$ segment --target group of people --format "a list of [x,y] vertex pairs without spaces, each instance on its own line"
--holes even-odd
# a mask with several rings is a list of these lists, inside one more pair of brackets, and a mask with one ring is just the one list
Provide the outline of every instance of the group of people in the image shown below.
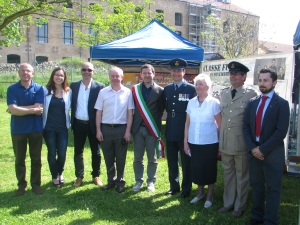
[[[141,67],[140,74],[143,81],[129,89],[122,85],[123,70],[114,66],[109,72],[110,85],[106,87],[102,84],[93,80],[94,66],[88,62],[84,63],[81,68],[82,80],[68,84],[67,74],[63,68],[54,69],[46,86],[42,87],[33,81],[33,67],[27,63],[21,64],[19,71],[20,81],[8,87],[7,96],[8,112],[11,113],[11,132],[13,148],[15,155],[15,166],[18,183],[17,195],[24,195],[27,186],[25,160],[28,142],[31,161],[31,185],[34,193],[42,195],[41,182],[41,159],[42,137],[44,137],[48,150],[48,160],[53,185],[58,188],[65,182],[63,175],[68,139],[68,129],[71,125],[74,136],[74,159],[76,180],[73,186],[78,187],[84,182],[84,161],[83,157],[84,145],[88,136],[92,157],[92,181],[99,186],[103,186],[100,176],[100,143],[102,149],[107,172],[107,183],[102,190],[115,188],[117,192],[123,193],[125,184],[124,173],[128,143],[133,135],[134,151],[134,159],[133,166],[136,182],[132,189],[136,192],[142,189],[144,181],[144,152],[148,158],[146,183],[148,192],[154,192],[158,162],[163,144],[161,138],[161,119],[165,109],[167,113],[165,135],[170,189],[164,194],[171,195],[181,192],[179,196],[186,199],[190,196],[193,183],[198,185],[198,193],[190,202],[194,204],[205,198],[204,208],[210,208],[213,204],[213,195],[214,185],[217,179],[217,156],[220,151],[224,172],[224,182],[223,207],[218,210],[219,214],[232,211],[232,217],[241,217],[245,209],[248,196],[249,183],[253,190],[253,198],[252,219],[246,224],[278,224],[282,174],[284,166],[284,140],[289,126],[289,106],[287,101],[277,95],[274,91],[277,80],[277,73],[271,69],[261,69],[258,84],[262,94],[258,96],[254,90],[244,85],[249,70],[245,65],[234,61],[228,64],[230,82],[231,86],[221,90],[220,99],[212,97],[210,76],[203,74],[196,75],[193,86],[184,80],[187,64],[185,60],[177,58],[170,61],[170,74],[174,82],[163,88],[154,82],[155,70],[152,65],[146,64]],[[179,160],[182,166],[182,181],[180,185]],[[68,114],[71,107],[71,118]],[[208,186],[206,195],[204,188]]]

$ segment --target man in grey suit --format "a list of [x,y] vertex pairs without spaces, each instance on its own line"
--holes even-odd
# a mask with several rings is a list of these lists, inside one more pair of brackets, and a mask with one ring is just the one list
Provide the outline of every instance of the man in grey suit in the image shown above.
[[[133,135],[134,145],[134,161],[133,165],[134,169],[136,183],[133,188],[133,191],[139,191],[141,188],[144,180],[143,179],[144,165],[143,160],[145,149],[146,151],[148,160],[147,173],[148,176],[147,181],[147,190],[151,192],[155,191],[154,185],[156,178],[157,164],[156,145],[158,140],[151,133],[147,124],[149,125],[149,121],[143,119],[143,112],[141,108],[137,107],[138,101],[137,97],[138,93],[134,92],[135,107],[136,109],[133,118],[133,122],[131,131]],[[153,121],[156,125],[160,133],[161,127],[161,118],[164,110],[163,101],[163,88],[157,85],[153,80],[155,76],[155,71],[152,65],[146,64],[141,67],[140,75],[144,81],[135,87],[140,89],[140,93],[139,91],[140,96],[144,101],[153,119]]]
[[277,82],[277,73],[271,69],[262,69],[259,76],[258,85],[262,95],[252,98],[249,103],[244,116],[243,127],[244,138],[246,142],[249,167],[250,186],[252,187],[253,202],[252,213],[252,219],[245,224],[250,225],[260,224],[271,225],[279,223],[279,212],[282,176],[285,160],[284,139],[288,131],[290,111],[288,102],[284,99],[278,96],[273,90]]

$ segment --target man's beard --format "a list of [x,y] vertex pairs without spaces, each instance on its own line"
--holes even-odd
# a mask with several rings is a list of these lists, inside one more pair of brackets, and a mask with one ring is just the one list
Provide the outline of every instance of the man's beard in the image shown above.
[[263,87],[259,87],[259,88],[261,92],[261,93],[266,94],[271,92],[275,87],[276,86],[274,86],[269,89],[265,88],[267,87],[261,86]]

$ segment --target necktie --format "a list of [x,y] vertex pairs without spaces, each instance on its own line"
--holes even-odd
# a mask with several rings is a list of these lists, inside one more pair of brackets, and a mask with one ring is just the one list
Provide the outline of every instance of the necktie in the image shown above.
[[175,86],[175,91],[177,91],[178,87],[177,83]]
[[235,93],[237,92],[236,89],[234,89],[231,91],[232,99],[235,97]]
[[261,128],[262,116],[266,100],[267,100],[268,96],[262,96],[262,100],[257,112],[256,117],[256,128],[255,133],[257,138],[258,137],[260,136]]

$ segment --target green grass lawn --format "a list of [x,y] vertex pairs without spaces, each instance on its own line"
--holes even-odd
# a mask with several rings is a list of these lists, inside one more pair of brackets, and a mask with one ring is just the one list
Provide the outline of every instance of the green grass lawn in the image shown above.
[[[83,186],[75,189],[72,185],[75,180],[73,157],[73,136],[70,132],[66,163],[64,175],[66,182],[62,189],[53,188],[47,160],[47,148],[43,144],[42,153],[42,187],[46,193],[39,196],[34,194],[29,186],[24,196],[16,197],[14,193],[17,187],[14,166],[14,157],[11,142],[9,122],[11,117],[5,111],[7,107],[5,101],[0,101],[0,116],[0,172],[1,176],[0,193],[0,224],[32,224],[36,225],[41,224],[124,224],[129,225],[138,224],[159,224],[164,225],[179,224],[193,224],[238,225],[243,224],[251,218],[250,212],[252,203],[251,190],[249,190],[249,197],[246,211],[242,217],[237,219],[231,217],[230,213],[218,214],[217,210],[222,207],[223,177],[223,171],[220,161],[218,165],[218,178],[215,188],[213,206],[206,210],[203,206],[205,201],[201,201],[196,204],[189,204],[190,200],[197,194],[197,187],[193,184],[193,190],[189,199],[180,199],[179,195],[171,196],[163,195],[169,188],[167,163],[165,159],[159,160],[156,188],[156,193],[147,193],[145,185],[140,192],[136,193],[131,190],[135,182],[133,170],[133,146],[129,145],[125,172],[126,186],[126,191],[120,194],[114,190],[103,191],[92,183],[91,170],[91,155],[88,145],[84,151],[85,161],[85,181]],[[284,175],[282,199],[280,210],[280,225],[298,225],[300,189],[300,179]],[[101,179],[106,185],[106,171],[103,157],[102,156],[101,172]],[[29,182],[30,170],[30,161],[28,156],[27,161],[27,179]]]

